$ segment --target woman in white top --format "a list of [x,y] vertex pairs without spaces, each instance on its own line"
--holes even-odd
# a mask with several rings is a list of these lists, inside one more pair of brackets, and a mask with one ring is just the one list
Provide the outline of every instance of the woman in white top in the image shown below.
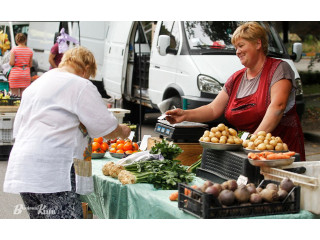
[[103,136],[109,140],[118,137],[125,138],[129,136],[130,128],[124,125],[119,125],[116,118],[108,110],[97,89],[88,79],[95,76],[97,67],[93,54],[84,47],[77,47],[67,51],[64,55],[59,67],[47,72],[25,90],[14,124],[13,134],[15,142],[10,155],[4,185],[4,192],[15,193],[20,193],[31,218],[82,218],[82,209],[79,194],[87,194],[93,190],[93,181],[89,171],[85,174],[81,174],[81,162],[85,165],[91,164],[91,138]]

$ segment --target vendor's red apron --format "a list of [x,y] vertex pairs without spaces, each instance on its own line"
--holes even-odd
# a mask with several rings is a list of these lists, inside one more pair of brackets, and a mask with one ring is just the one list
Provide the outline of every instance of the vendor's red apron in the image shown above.
[[[230,93],[228,104],[225,111],[225,116],[229,123],[238,129],[238,130],[245,131],[252,133],[258,128],[265,114],[270,103],[270,90],[269,92],[272,77],[281,60],[271,58],[267,58],[266,62],[261,75],[257,91],[251,95],[241,98],[236,98],[236,95],[244,73],[245,75],[246,68],[243,69],[235,73],[231,83],[226,84],[226,88],[231,88],[227,91]],[[276,128],[272,133],[273,136],[279,136],[288,146],[289,150],[299,153],[301,161],[305,161],[304,139],[300,122],[296,110],[296,104],[285,114],[284,114],[280,122]]]

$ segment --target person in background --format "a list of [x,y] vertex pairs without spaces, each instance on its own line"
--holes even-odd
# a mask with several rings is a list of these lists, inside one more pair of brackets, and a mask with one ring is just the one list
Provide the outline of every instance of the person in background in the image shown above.
[[97,69],[96,62],[92,53],[84,47],[77,47],[69,50],[65,53],[59,67],[45,73],[26,89],[14,122],[13,135],[15,143],[10,154],[4,184],[4,192],[15,193],[20,193],[22,199],[31,218],[83,218],[82,206],[79,194],[88,194],[94,190],[92,176],[81,174],[82,169],[80,165],[91,164],[92,138],[103,137],[110,140],[119,137],[126,139],[130,133],[130,128],[125,125],[119,124],[113,114],[109,111],[96,87],[89,81],[89,77],[94,77]]
[[15,39],[17,46],[11,50],[10,59],[9,63],[12,67],[8,78],[10,90],[13,95],[21,97],[25,89],[29,86],[31,82],[31,78],[30,69],[32,66],[32,61],[33,53],[31,49],[26,46],[27,39],[26,35],[22,33],[18,33],[15,37]]
[[49,58],[50,67],[49,69],[57,68],[59,64],[60,63],[63,56],[63,53],[59,53],[59,45],[57,41],[53,46],[50,51]]
[[289,150],[299,153],[301,161],[305,161],[304,139],[301,124],[296,111],[295,96],[295,92],[296,86],[294,73],[290,66],[287,62],[278,59],[267,57],[268,47],[268,42],[266,30],[262,26],[255,22],[248,22],[238,27],[235,31],[232,37],[232,43],[236,49],[236,54],[245,67],[232,75],[227,81],[222,90],[214,100],[209,104],[195,109],[187,110],[177,109],[166,111],[167,116],[166,119],[172,124],[184,121],[207,122],[214,120],[224,114],[227,121],[239,131],[246,131],[252,134],[256,134],[260,131],[270,132],[273,136],[279,136],[288,146]]

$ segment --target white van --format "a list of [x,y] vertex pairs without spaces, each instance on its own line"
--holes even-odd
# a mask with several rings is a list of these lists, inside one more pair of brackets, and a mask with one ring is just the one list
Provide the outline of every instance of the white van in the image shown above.
[[[231,43],[232,34],[241,22],[181,21],[159,21],[156,26],[150,51],[146,48],[148,44],[139,22],[109,22],[109,30],[107,35],[104,56],[103,79],[104,87],[108,95],[123,102],[124,107],[131,109],[131,120],[137,123],[139,114],[137,102],[143,104],[142,115],[145,109],[150,108],[158,109],[161,102],[164,110],[174,107],[182,107],[186,109],[194,108],[211,102],[222,89],[223,85],[232,74],[243,67],[235,53],[235,49]],[[277,33],[269,22],[260,22],[268,30],[269,40],[269,56],[280,58],[289,63],[295,73],[296,81],[299,88],[297,92],[297,107],[299,115],[302,115],[304,108],[300,78],[292,60],[299,61],[302,53],[302,47],[301,43],[294,44],[293,55],[289,55]]]

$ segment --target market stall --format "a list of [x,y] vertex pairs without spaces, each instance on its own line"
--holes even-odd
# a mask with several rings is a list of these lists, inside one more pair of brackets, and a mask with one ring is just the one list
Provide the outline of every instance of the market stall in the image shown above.
[[[178,202],[170,201],[169,198],[170,194],[176,190],[158,190],[151,184],[136,184],[122,185],[118,179],[103,175],[102,168],[106,163],[112,161],[117,162],[119,159],[111,157],[110,153],[106,153],[105,157],[101,159],[93,159],[92,164],[95,192],[86,196],[82,196],[82,200],[88,203],[94,214],[99,218],[116,219],[114,218],[125,219],[194,219],[196,217],[183,211],[178,208]],[[316,216],[308,211],[302,210],[298,213],[290,214],[272,215],[256,217],[256,218],[297,219],[308,219],[313,218]],[[203,179],[196,177],[193,183],[199,185],[203,183]]]

